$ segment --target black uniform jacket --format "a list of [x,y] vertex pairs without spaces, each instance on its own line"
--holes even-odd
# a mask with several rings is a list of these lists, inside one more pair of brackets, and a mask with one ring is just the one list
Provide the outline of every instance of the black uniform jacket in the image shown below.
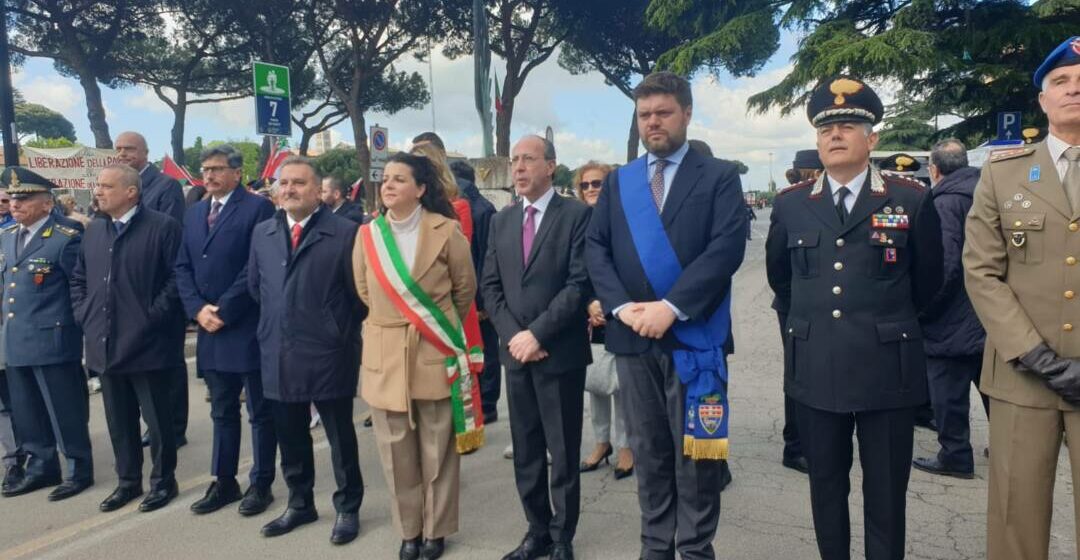
[[778,310],[788,315],[785,330],[785,393],[807,406],[833,412],[851,412],[916,406],[928,400],[924,353],[918,316],[939,289],[943,278],[943,254],[940,222],[929,191],[919,183],[888,175],[871,168],[847,220],[841,224],[825,174],[816,181],[793,185],[776,197],[766,247],[768,282],[777,295]]

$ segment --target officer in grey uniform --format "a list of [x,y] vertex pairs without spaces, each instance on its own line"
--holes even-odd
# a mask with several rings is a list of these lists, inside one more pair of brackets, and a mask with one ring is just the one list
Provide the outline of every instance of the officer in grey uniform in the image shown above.
[[[4,288],[2,311],[4,318],[3,333],[13,417],[28,458],[24,479],[5,492],[4,496],[15,496],[56,485],[48,500],[58,501],[78,494],[93,484],[93,468],[88,423],[88,394],[86,380],[81,368],[82,336],[74,318],[69,293],[69,277],[77,259],[81,237],[75,229],[60,224],[52,214],[54,185],[32,171],[19,167],[8,167],[0,176],[0,183],[12,198],[12,213],[18,223],[0,232],[0,274]],[[62,477],[57,448],[67,460],[66,476]]]
[[828,560],[851,559],[848,503],[853,452],[852,436],[856,434],[863,477],[866,559],[873,560],[902,558],[905,551],[906,493],[911,466],[915,409],[928,401],[926,370],[918,315],[939,289],[943,276],[943,252],[940,223],[928,189],[918,182],[884,174],[870,164],[869,157],[878,139],[873,129],[884,111],[879,97],[862,81],[842,77],[820,83],[809,99],[808,116],[817,133],[817,147],[826,172],[819,178],[792,186],[776,197],[766,247],[767,280],[776,293],[779,311],[787,316],[785,328],[785,392],[794,401],[804,453],[808,464],[814,526],[821,558]]

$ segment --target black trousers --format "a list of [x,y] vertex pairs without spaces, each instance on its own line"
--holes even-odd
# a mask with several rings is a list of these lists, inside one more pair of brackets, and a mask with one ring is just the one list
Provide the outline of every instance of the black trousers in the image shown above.
[[245,390],[247,409],[252,437],[252,450],[254,461],[249,477],[250,484],[266,488],[270,487],[275,477],[275,459],[277,443],[274,428],[273,412],[269,401],[263,397],[261,374],[257,371],[244,373],[222,372],[207,370],[202,372],[211,393],[211,415],[213,422],[213,449],[211,474],[220,479],[237,477],[241,440],[240,391]]
[[[973,382],[977,387],[981,377],[982,355],[959,357],[927,357],[927,372],[930,397],[935,419],[938,429],[938,440],[941,448],[938,454],[939,461],[951,468],[964,471],[972,471],[974,467],[973,453],[970,441],[970,389]],[[987,398],[984,394],[983,401],[984,411],[988,414],[989,407]]]
[[714,559],[715,553],[712,545],[720,512],[720,485],[723,461],[695,461],[683,455],[685,389],[676,372],[671,357],[654,346],[649,352],[634,356],[617,356],[616,363],[629,441],[635,459],[641,520],[642,559],[673,559],[676,549],[683,559]]
[[141,443],[140,412],[148,427],[150,434],[150,453],[152,464],[150,479],[151,490],[166,488],[175,482],[175,470],[177,462],[176,442],[172,419],[173,404],[170,400],[171,369],[127,374],[98,373],[101,380],[104,408],[120,486],[142,488],[143,447]]
[[89,413],[87,377],[78,361],[44,366],[8,366],[7,373],[12,400],[13,418],[28,459],[26,470],[28,476],[56,476],[61,472],[57,448],[65,456],[67,464],[67,479],[81,482],[93,480],[92,450],[88,427]]
[[[784,425],[782,431],[782,435],[784,440],[783,459],[786,461],[793,461],[802,457],[803,453],[796,416],[795,401],[789,397],[785,393],[784,398]],[[784,313],[777,312],[778,319],[781,335],[783,341],[787,317]]]
[[176,439],[185,438],[188,424],[189,410],[188,377],[188,370],[186,365],[172,369],[170,373],[169,396],[172,408],[171,422]]
[[813,408],[797,402],[796,407],[808,465],[814,526],[820,554],[823,560],[849,560],[851,556],[848,500],[850,489],[850,471],[853,460],[853,431],[858,441],[860,459],[863,475],[863,492],[865,527],[865,559],[870,560],[891,560],[904,558],[905,549],[906,496],[912,457],[915,408],[908,408],[848,413],[834,413]]
[[6,371],[0,368],[0,446],[2,454],[0,458],[0,465],[5,469],[14,466],[22,466],[26,458],[19,436],[16,430],[11,409],[11,400]]
[[[527,365],[523,370],[507,370],[507,382],[515,480],[531,534],[540,536],[549,535],[554,541],[570,543],[575,535],[580,512],[580,452],[582,433],[585,369],[573,370],[557,374],[534,374]],[[550,489],[546,451],[551,452]]]
[[[309,402],[291,402],[271,401],[275,427],[281,452],[281,467],[283,476],[289,489],[288,508],[305,509],[314,508],[313,490],[315,478],[313,445],[309,426],[311,418]],[[320,416],[331,450],[331,457],[337,489],[333,495],[334,508],[339,513],[356,513],[360,508],[364,493],[364,486],[359,464],[357,439],[353,418],[353,397],[332,400],[316,401],[314,405]]]
[[501,395],[501,366],[499,352],[499,340],[497,332],[490,320],[480,321],[480,328],[484,350],[484,367],[479,379],[481,393],[482,411],[486,417],[497,411],[497,403]]

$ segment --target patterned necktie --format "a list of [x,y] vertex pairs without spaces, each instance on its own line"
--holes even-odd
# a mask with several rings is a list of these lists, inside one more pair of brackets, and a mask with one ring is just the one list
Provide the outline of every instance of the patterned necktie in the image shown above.
[[1064,187],[1074,213],[1080,210],[1080,162],[1080,147],[1070,147],[1065,151],[1064,156],[1068,161],[1068,167],[1063,182]]
[[296,250],[300,243],[303,228],[302,228],[301,224],[297,223],[292,226],[291,234],[291,238],[292,248],[294,252]]
[[524,222],[522,232],[523,258],[523,264],[527,264],[529,259],[536,233],[535,216],[538,210],[533,206],[529,206],[525,208],[526,216]]
[[669,162],[664,159],[658,159],[655,163],[655,170],[650,182],[651,192],[659,214],[662,209],[664,198],[664,178],[663,174],[665,169]]
[[222,205],[222,203],[218,201],[213,201],[210,212],[207,218],[208,228],[213,228],[218,218]]
[[836,205],[836,210],[840,220],[841,224],[845,223],[849,216],[849,213],[845,201],[850,192],[850,191],[846,186],[842,186],[837,191],[839,200]]

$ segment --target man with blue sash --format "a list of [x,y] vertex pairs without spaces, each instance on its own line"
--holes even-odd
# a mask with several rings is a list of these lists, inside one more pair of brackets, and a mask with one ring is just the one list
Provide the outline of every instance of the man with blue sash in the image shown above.
[[820,84],[808,101],[808,118],[816,131],[818,151],[826,172],[786,189],[775,199],[766,247],[768,281],[776,294],[776,310],[787,319],[784,329],[785,394],[793,400],[803,449],[808,467],[814,525],[820,556],[826,560],[851,559],[849,510],[850,472],[853,459],[853,434],[857,436],[862,473],[865,526],[865,559],[875,560],[904,558],[906,493],[911,464],[916,410],[928,401],[926,370],[919,316],[934,297],[943,280],[943,249],[939,219],[929,190],[916,181],[880,172],[868,159],[879,138],[873,128],[884,112],[880,99],[864,82],[843,76]]
[[684,559],[715,559],[712,543],[719,518],[722,462],[728,456],[728,408],[726,356],[732,352],[730,309],[732,279],[744,256],[747,222],[739,177],[735,165],[691,151],[685,136],[692,112],[692,97],[689,82],[676,74],[661,72],[648,75],[634,91],[639,133],[649,153],[609,175],[593,215],[586,247],[590,278],[609,320],[605,343],[616,359],[620,390],[624,395],[629,442],[635,457],[642,522],[642,560],[674,559],[676,552]]

